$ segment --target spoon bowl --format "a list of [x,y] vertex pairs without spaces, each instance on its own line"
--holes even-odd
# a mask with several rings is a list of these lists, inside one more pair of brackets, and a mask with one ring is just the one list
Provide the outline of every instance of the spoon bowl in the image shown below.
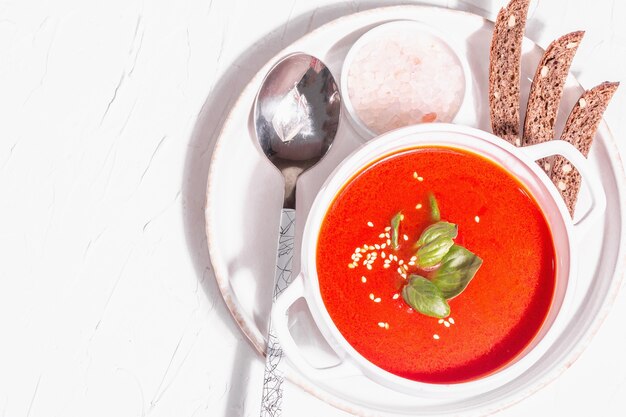
[[285,178],[284,208],[295,208],[295,183],[298,176],[321,160],[329,149],[336,135],[340,114],[340,96],[337,84],[328,68],[318,59],[304,53],[297,53],[286,56],[273,67],[263,81],[255,102],[254,111],[254,122],[257,139],[262,150],[267,157],[281,172]]

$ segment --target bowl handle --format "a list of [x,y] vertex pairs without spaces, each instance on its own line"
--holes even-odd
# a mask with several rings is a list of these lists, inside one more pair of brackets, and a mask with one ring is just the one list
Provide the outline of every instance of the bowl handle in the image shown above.
[[591,194],[591,208],[574,224],[577,239],[582,239],[585,234],[598,219],[604,214],[606,207],[606,197],[603,186],[598,176],[591,171],[588,160],[571,144],[563,140],[553,140],[522,148],[526,153],[536,161],[549,156],[558,155],[565,157],[577,170],[580,174],[582,178],[587,184]]
[[304,282],[302,273],[300,273],[280,296],[275,300],[271,315],[271,320],[274,326],[275,333],[287,358],[294,366],[299,371],[308,376],[318,379],[340,378],[358,375],[362,375],[362,372],[349,362],[342,359],[338,364],[327,367],[321,368],[313,366],[305,359],[291,334],[288,324],[288,310],[298,298],[302,298],[308,303],[305,294]]

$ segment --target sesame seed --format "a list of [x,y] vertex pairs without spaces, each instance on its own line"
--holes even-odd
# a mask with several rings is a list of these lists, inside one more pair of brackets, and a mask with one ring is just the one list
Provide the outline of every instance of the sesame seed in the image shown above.
[[381,302],[381,298],[379,297],[378,297],[373,300],[375,303],[379,303]]
[[385,323],[383,322],[379,322],[378,325],[379,327],[383,328],[385,327]]
[[362,251],[367,251],[368,249],[368,245],[366,244],[364,244],[362,248],[364,250]]
[[387,323],[386,322],[384,326],[387,331],[389,328],[389,324]]
[[440,324],[441,324],[445,321],[443,319],[439,319],[438,322]]
[[417,172],[415,172],[414,171],[413,176],[416,180],[418,177],[418,176]]
[[545,77],[547,76],[549,72],[549,68],[546,66],[542,66],[540,73],[541,77]]
[[383,265],[384,266],[382,267],[386,269],[390,267],[390,264],[387,263]]
[[414,261],[410,261],[409,260],[408,265],[413,266],[415,265],[415,262]]
[[545,163],[544,168],[545,171],[548,172],[549,172],[551,167],[550,163]]
[[450,323],[448,321],[444,321],[444,323],[442,323],[446,326],[444,327],[450,327]]
[[380,238],[384,238],[385,237],[385,233],[381,233],[378,237]]
[[367,225],[370,227],[374,227],[374,224],[370,221],[366,223],[368,224]]
[[370,300],[374,300],[374,298],[375,298],[373,293],[369,293],[371,294],[369,296]]
[[374,246],[376,250],[377,248],[377,250],[381,249],[381,246],[379,244],[375,244]]
[[509,28],[513,28],[514,27],[516,23],[516,19],[515,15],[511,15],[508,21],[508,26]]
[[362,276],[361,279],[362,283],[366,283],[367,282],[367,278],[364,276]]
[[388,226],[383,229],[387,232],[391,230],[391,228],[392,227]]
[[395,293],[397,294],[394,294],[392,298],[395,300],[399,298],[399,294]]
[[348,264],[348,268],[353,269],[355,268],[355,266],[352,262],[351,264]]
[[398,273],[401,274],[403,273],[402,267],[401,269],[400,266],[397,270]]
[[499,91],[495,91],[497,92],[494,92],[494,97],[495,99],[499,99],[501,95]]
[[386,243],[387,245],[391,245],[391,240],[389,239],[387,239]]
[[421,182],[425,179],[424,178],[420,176],[416,178],[418,179],[417,180]]
[[584,98],[580,98],[578,103],[579,103],[580,108],[585,108],[587,104],[586,100]]
[[453,318],[451,317],[449,317],[448,320],[451,324],[455,324],[455,322]]
[[384,260],[386,257],[386,256],[385,252],[381,252],[381,256]]
[[406,265],[402,265],[402,268],[406,271],[408,271],[408,266]]
[[557,187],[558,185],[558,187],[561,191],[565,191],[567,187],[565,183],[563,181],[559,181]]
[[372,268],[371,264],[368,263],[366,266],[366,267],[368,270],[372,270]]
[[475,216],[475,217],[474,219],[477,224],[478,222],[479,224],[480,220],[479,216]]
[[403,237],[405,241],[408,241],[409,237],[405,234],[404,233]]
[[433,337],[435,340],[441,339],[440,338],[438,334],[434,334]]
[[355,253],[360,253],[361,252],[361,248],[359,247],[358,246],[355,250]]
[[564,164],[562,167],[562,168],[563,173],[567,173],[566,174],[572,171],[572,166],[568,164]]
[[390,237],[390,233],[385,233],[385,237],[389,239]]
[[410,261],[414,261],[413,262],[417,260],[417,256],[412,256],[410,259]]
[[519,147],[520,145],[521,147],[521,141],[518,137],[516,140],[515,138],[515,146]]
[[367,248],[371,251],[372,251],[376,248],[372,245]]
[[386,243],[382,243],[384,244],[381,244],[381,249],[382,249],[386,248],[387,244]]
[[405,264],[404,263],[404,261],[403,260],[399,260],[398,264],[401,265]]
[[422,204],[417,204],[415,208],[419,210],[420,209],[422,208]]
[[407,274],[403,273],[399,274],[405,279],[407,278]]
[[400,220],[403,221],[405,217],[403,214],[402,215],[401,213]]

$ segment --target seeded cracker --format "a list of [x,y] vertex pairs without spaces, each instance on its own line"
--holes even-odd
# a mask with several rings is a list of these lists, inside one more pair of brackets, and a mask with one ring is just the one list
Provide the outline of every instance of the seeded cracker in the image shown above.
[[[560,139],[565,140],[573,145],[587,158],[588,154],[603,114],[619,84],[615,82],[605,82],[583,93],[571,111]],[[570,213],[573,218],[577,197],[581,183],[580,175],[565,158],[558,156],[553,158],[551,178],[564,200]]]
[[489,92],[490,114],[493,133],[517,146],[521,146],[519,101],[520,94],[521,51],[529,0],[511,0],[507,7],[500,10],[495,23],[490,52],[489,85]]

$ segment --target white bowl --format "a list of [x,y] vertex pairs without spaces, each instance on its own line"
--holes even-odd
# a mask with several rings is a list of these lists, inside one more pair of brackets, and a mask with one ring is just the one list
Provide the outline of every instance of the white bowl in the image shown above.
[[[486,393],[518,379],[523,380],[525,374],[559,339],[559,335],[566,329],[573,313],[572,291],[567,290],[577,281],[575,239],[596,222],[604,211],[606,200],[600,180],[588,169],[586,159],[572,146],[564,141],[557,140],[522,148],[517,148],[492,134],[476,129],[456,125],[435,123],[417,125],[395,130],[370,141],[343,161],[326,181],[315,200],[306,223],[302,246],[302,272],[276,301],[272,313],[272,322],[287,358],[296,369],[311,378],[318,379],[363,374],[376,382],[398,391],[427,398],[464,397]],[[328,208],[337,194],[350,179],[368,165],[384,156],[408,149],[429,146],[443,146],[468,151],[482,156],[501,166],[525,185],[541,208],[550,227],[556,254],[556,285],[554,299],[547,317],[538,334],[526,349],[505,367],[487,376],[467,382],[446,385],[419,382],[400,377],[384,370],[371,363],[352,347],[343,337],[328,314],[321,297],[316,270],[316,247],[319,230]],[[321,333],[341,360],[339,365],[324,369],[315,368],[305,359],[290,333],[287,322],[288,309],[298,298],[304,298]],[[575,166],[589,186],[592,200],[591,209],[574,225],[559,193],[545,173],[538,166],[535,161],[551,155],[563,155]]]
[[449,37],[424,23],[413,20],[401,20],[381,24],[363,34],[351,47],[343,62],[340,79],[340,88],[343,104],[351,124],[362,137],[369,139],[387,132],[375,132],[365,124],[354,107],[348,88],[348,77],[353,61],[362,48],[370,42],[386,35],[400,31],[404,33],[415,33],[415,36],[426,35],[439,39],[445,44],[455,57],[463,72],[463,84],[462,97],[459,109],[456,112],[452,122],[456,121],[457,117],[463,117],[471,108],[468,91],[472,86],[472,76],[464,54],[459,52],[460,48],[457,44],[459,40]]

